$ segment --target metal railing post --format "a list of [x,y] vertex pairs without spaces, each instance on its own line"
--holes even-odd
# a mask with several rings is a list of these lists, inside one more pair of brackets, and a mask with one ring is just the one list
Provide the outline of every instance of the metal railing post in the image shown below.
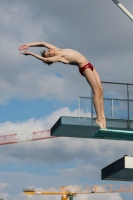
[[91,125],[93,125],[93,92],[91,88]]
[[127,119],[127,128],[130,128],[130,124],[129,120],[130,120],[129,107],[129,84],[127,84],[127,113],[128,111],[127,116],[128,114]]
[[111,105],[111,111],[112,115],[111,113],[112,118],[112,120],[114,115],[113,108],[113,100],[112,98]]
[[79,96],[78,105],[78,117],[80,117],[80,98]]

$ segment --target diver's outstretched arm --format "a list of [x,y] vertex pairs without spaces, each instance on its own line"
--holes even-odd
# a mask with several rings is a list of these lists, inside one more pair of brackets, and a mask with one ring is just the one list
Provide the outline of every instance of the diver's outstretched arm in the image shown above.
[[45,47],[49,49],[54,48],[55,49],[59,49],[57,47],[48,43],[44,42],[37,42],[33,43],[30,43],[21,45],[19,48],[20,52],[22,50],[27,51],[29,47]]
[[61,62],[60,55],[46,58],[47,57],[43,57],[36,54],[32,52],[21,52],[21,54],[27,55],[31,55],[40,60],[41,60],[46,63],[53,62],[53,63],[56,62]]

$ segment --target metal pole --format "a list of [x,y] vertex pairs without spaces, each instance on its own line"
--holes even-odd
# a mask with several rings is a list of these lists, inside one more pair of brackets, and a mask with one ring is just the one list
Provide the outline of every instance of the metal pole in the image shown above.
[[126,14],[133,22],[133,16],[121,3],[117,0],[111,0]]
[[91,88],[91,125],[93,125],[93,92]]
[[79,96],[78,105],[78,117],[80,117],[80,98]]
[[91,118],[93,118],[93,92],[91,88]]
[[127,103],[128,115],[127,128],[130,128],[130,123],[129,122],[130,118],[129,111],[129,85],[127,83]]
[[112,110],[112,120],[114,115],[113,112],[114,114],[113,110],[113,106],[114,108],[113,103],[113,98],[112,100],[112,106],[111,104]]

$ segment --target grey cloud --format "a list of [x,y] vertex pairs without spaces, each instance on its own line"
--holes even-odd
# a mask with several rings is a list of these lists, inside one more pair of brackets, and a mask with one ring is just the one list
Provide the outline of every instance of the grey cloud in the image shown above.
[[[54,44],[62,48],[72,48],[77,50],[84,54],[94,65],[100,74],[102,80],[107,81],[129,82],[132,83],[132,71],[132,35],[133,29],[130,21],[115,5],[112,1],[103,0],[101,1],[86,1],[82,2],[78,0],[72,2],[59,0],[57,1],[37,1],[33,0],[32,3],[28,1],[19,2],[15,0],[11,2],[9,1],[2,1],[1,12],[0,19],[2,23],[1,33],[1,48],[0,52],[1,62],[1,72],[0,76],[1,80],[1,103],[15,97],[27,99],[27,93],[31,95],[31,99],[34,99],[32,91],[35,89],[31,81],[31,85],[27,82],[23,83],[20,79],[20,75],[26,77],[29,72],[33,74],[35,67],[38,71],[36,74],[36,92],[37,96],[34,98],[41,98],[41,93],[38,92],[40,76],[43,74],[51,74],[51,78],[56,76],[52,74],[56,72],[60,74],[64,81],[63,89],[66,93],[60,95],[66,99],[65,94],[66,94],[69,100],[77,99],[77,96],[90,96],[90,90],[85,79],[82,78],[76,68],[72,66],[65,66],[61,64],[56,64],[48,68],[34,58],[21,56],[17,50],[18,46],[22,43],[36,41],[46,41]],[[58,96],[60,101],[61,98],[55,91],[50,89],[51,96]],[[32,50],[39,53],[41,49],[33,48]],[[52,82],[49,81],[47,84],[52,86]],[[46,94],[43,98],[47,98],[48,93]],[[125,5],[130,6],[131,2],[130,2]],[[23,95],[21,95],[19,91],[22,91]]]
[[[16,144],[16,145],[1,146],[1,150],[4,153],[0,155],[0,160],[6,163],[11,162],[19,162],[34,163],[32,164],[38,163],[43,164],[47,166],[56,166],[56,164],[62,164],[64,165],[74,163],[74,167],[68,167],[66,171],[67,177],[72,177],[78,176],[79,172],[82,168],[84,172],[88,171],[88,175],[85,173],[82,174],[82,177],[90,177],[96,178],[100,177],[99,173],[101,168],[102,168],[126,154],[127,155],[132,155],[132,147],[131,142],[118,141],[100,140],[72,138],[53,138],[55,139],[44,140],[40,141]],[[21,132],[31,132],[41,130],[46,130],[53,125],[56,120],[58,119],[61,114],[69,116],[75,116],[76,111],[72,112],[66,108],[58,110],[45,118],[46,119],[31,120],[21,123],[13,124],[15,123],[9,123],[1,124],[1,133],[7,132],[8,135],[11,132],[17,133]],[[90,171],[95,171],[95,173],[90,173]],[[113,143],[113,149],[111,148]],[[84,169],[85,166],[89,166],[87,167]],[[76,167],[78,164],[78,168]],[[72,172],[75,171],[75,173]]]
[[[4,153],[0,159],[5,158],[5,162],[8,162],[12,160],[12,162],[20,162],[31,163],[36,164],[36,163],[54,167],[57,164],[62,164],[65,168],[65,165],[71,165],[72,162],[74,167],[67,167],[67,169],[63,169],[57,172],[62,175],[75,179],[80,177],[80,171],[83,171],[82,178],[100,179],[100,173],[101,169],[118,159],[125,155],[132,155],[132,146],[129,144],[132,142],[125,142],[117,141],[119,142],[111,141],[105,141],[107,140],[99,141],[91,140],[87,139],[61,138],[57,138],[55,139],[45,140],[41,142],[37,141],[35,146],[33,142],[11,146],[5,147],[2,148]],[[113,143],[113,149],[111,148]],[[32,149],[34,145],[34,150]]]
[[[68,181],[66,176],[65,181],[63,177],[53,176],[50,177],[46,176],[37,176],[33,174],[31,176],[31,174],[19,172],[20,173],[15,172],[17,173],[0,173],[1,179],[1,180],[5,179],[6,183],[7,181],[10,187],[8,191],[6,192],[10,192],[11,190],[11,195],[10,195],[7,193],[1,193],[3,196],[5,200],[10,200],[8,199],[14,200],[12,199],[16,200],[21,199],[19,200],[23,200],[27,197],[21,191],[25,188],[36,188],[37,190],[44,189],[42,190],[60,191],[59,186],[61,186],[65,183],[72,188],[76,186],[75,184],[69,184],[70,178]],[[110,194],[98,194],[82,195],[78,195],[75,197],[73,198],[88,200],[88,199],[93,200],[97,199],[97,195],[98,195],[98,198],[103,200],[106,199],[111,200],[113,199],[120,200],[122,199],[119,193],[113,194],[114,193]],[[59,195],[40,195],[36,196],[36,195],[32,197],[33,200],[37,198],[38,199],[40,200],[45,199],[47,200],[52,199],[60,200],[61,196]],[[52,188],[51,188],[48,183],[51,183],[56,186]],[[128,194],[127,197],[130,197]],[[80,186],[82,186],[81,183]],[[17,181],[20,180],[22,181]],[[17,191],[17,195],[16,193]]]

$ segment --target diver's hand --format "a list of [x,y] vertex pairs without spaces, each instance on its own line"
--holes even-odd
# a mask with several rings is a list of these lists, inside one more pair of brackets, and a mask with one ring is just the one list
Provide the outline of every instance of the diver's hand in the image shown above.
[[24,44],[22,45],[18,48],[20,51],[24,50],[26,52],[28,50],[29,46],[29,44]]
[[33,55],[33,53],[31,52],[20,52],[20,54],[27,55]]

